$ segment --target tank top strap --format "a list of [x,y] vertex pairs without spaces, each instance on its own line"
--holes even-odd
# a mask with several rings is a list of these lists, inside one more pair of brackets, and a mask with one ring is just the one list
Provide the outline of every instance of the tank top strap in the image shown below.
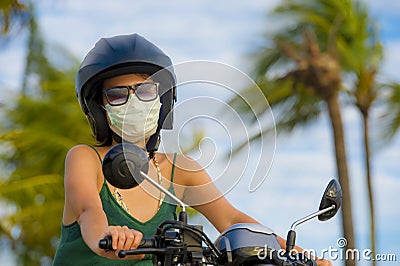
[[100,161],[100,163],[102,163],[102,159],[100,154],[94,146],[88,144],[84,144],[87,146],[93,149],[96,153]]
[[171,183],[175,182],[174,181],[175,166],[177,154],[175,151],[174,155],[172,167],[171,174]]

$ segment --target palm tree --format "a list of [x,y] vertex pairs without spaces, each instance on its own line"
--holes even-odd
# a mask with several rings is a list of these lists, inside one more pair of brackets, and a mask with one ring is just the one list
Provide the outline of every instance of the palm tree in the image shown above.
[[[369,115],[374,104],[382,100],[389,110],[383,118],[386,137],[393,137],[400,125],[399,99],[399,85],[395,83],[385,85],[377,83],[377,76],[383,58],[382,53],[383,49],[378,37],[377,32],[365,6],[357,2],[347,1],[322,1],[287,1],[284,6],[277,9],[277,14],[291,14],[297,18],[298,26],[289,32],[286,36],[276,35],[273,40],[275,46],[262,50],[263,57],[257,61],[256,74],[261,86],[278,115],[278,129],[291,131],[295,126],[310,122],[319,114],[318,99],[314,102],[313,98],[298,89],[293,93],[292,81],[287,80],[288,75],[277,79],[264,74],[271,71],[273,64],[283,62],[282,57],[291,58],[298,66],[307,65],[301,63],[301,45],[297,47],[289,43],[300,36],[302,30],[307,35],[318,35],[318,41],[314,41],[316,48],[323,47],[339,64],[344,76],[353,82],[351,88],[345,89],[362,116],[365,161],[366,171],[366,179],[370,208],[370,225],[371,249],[374,254],[376,249],[375,240],[375,225],[370,156]],[[294,77],[307,87],[312,87],[312,83],[308,84],[301,75],[300,67],[292,73],[298,74]],[[292,101],[286,99],[289,94]],[[296,112],[286,112],[292,109]],[[243,93],[249,93],[248,89]],[[258,135],[251,138],[256,139]],[[300,95],[295,99],[296,94]],[[292,35],[288,39],[287,35]]]
[[[14,102],[1,107],[4,112],[4,118],[2,122],[0,158],[1,164],[7,166],[8,175],[2,178],[0,184],[0,198],[3,204],[10,207],[13,211],[0,219],[0,236],[6,237],[11,241],[13,250],[22,265],[39,265],[40,260],[53,257],[59,235],[62,210],[64,204],[63,177],[64,159],[69,148],[78,143],[92,143],[90,130],[77,102],[74,91],[74,71],[78,62],[66,56],[63,60],[64,68],[58,70],[47,58],[44,53],[44,43],[38,30],[33,16],[30,22],[30,42],[24,86],[26,90],[17,97]],[[58,55],[67,55],[65,51],[58,50]]]
[[[314,120],[323,112],[327,109],[332,129],[337,169],[337,174],[343,190],[342,222],[344,234],[348,242],[346,248],[350,249],[354,249],[354,235],[352,219],[351,201],[349,181],[349,175],[341,110],[339,98],[339,94],[342,84],[339,62],[334,54],[321,51],[313,32],[307,29],[302,43],[297,43],[287,38],[290,36],[279,36],[274,40],[275,48],[279,51],[280,55],[275,61],[271,61],[264,70],[264,74],[258,75],[258,82],[268,100],[272,110],[278,110],[275,114],[277,130],[292,130],[295,126],[303,125]],[[265,75],[278,60],[290,62],[294,63],[295,67],[273,81],[274,86],[269,85],[269,80],[265,78]],[[279,92],[275,92],[277,86],[282,86]],[[278,101],[270,101],[271,97]],[[260,57],[260,61],[265,58],[267,57]],[[349,260],[348,265],[352,265]]]
[[386,141],[389,141],[395,137],[400,128],[400,84],[393,82],[394,83],[383,84],[384,89],[385,93],[383,94],[384,100],[384,112],[381,116],[382,126],[382,130],[381,134]]
[[[364,84],[368,77],[374,79],[374,70],[378,70],[381,48],[379,42],[375,41],[372,45],[367,41],[370,22],[366,12],[360,5],[349,0],[332,1],[328,0],[311,0],[305,1],[293,0],[287,1],[275,10],[274,14],[281,16],[286,15],[291,24],[272,36],[265,47],[261,48],[256,54],[255,79],[266,96],[275,116],[277,130],[291,131],[295,127],[307,124],[315,120],[323,112],[327,109],[331,123],[337,167],[337,172],[343,191],[342,225],[344,234],[348,242],[347,249],[354,249],[354,233],[352,221],[351,201],[344,135],[339,95],[344,87],[342,74],[350,71],[357,73],[356,78],[357,89],[351,90],[358,104],[362,106],[361,100],[365,94]],[[364,65],[359,61],[374,58],[377,63],[373,64],[364,64],[365,69],[355,68]],[[369,56],[361,59],[354,57],[362,51],[369,51]],[[369,102],[374,100],[372,91],[376,87],[368,87],[370,95]],[[346,261],[347,265],[354,265],[356,261]],[[350,64],[351,60],[358,59],[356,64]],[[261,136],[256,135],[251,138],[256,139]]]
[[[368,12],[363,5],[356,3],[356,7],[343,23],[348,28],[353,30],[344,31],[340,36],[343,49],[341,54],[342,60],[342,65],[346,73],[352,75],[354,79],[354,85],[349,89],[349,94],[362,117],[363,128],[364,158],[365,169],[366,169],[365,177],[368,193],[370,216],[370,247],[373,254],[376,254],[375,225],[375,212],[372,182],[371,159],[369,124],[371,110],[373,106],[383,95],[382,85],[377,81],[377,77],[383,58],[383,48],[378,36],[377,30],[372,21],[369,17]],[[371,264],[376,265],[375,260]]]
[[20,29],[25,27],[28,23],[30,15],[30,11],[26,4],[22,1],[16,0],[10,0],[8,1],[4,1],[0,5],[0,35],[2,38],[9,37],[13,36],[13,34],[17,33]]

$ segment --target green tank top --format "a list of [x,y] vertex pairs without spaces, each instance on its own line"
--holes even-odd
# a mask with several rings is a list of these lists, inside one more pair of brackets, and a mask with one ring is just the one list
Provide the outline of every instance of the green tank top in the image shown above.
[[[79,224],[76,221],[69,225],[62,225],[61,230],[61,237],[54,260],[54,265],[129,265],[153,265],[152,259],[152,255],[146,255],[144,259],[138,260],[113,260],[99,256],[92,251],[84,242],[81,233]],[[176,205],[170,204],[171,200],[166,197],[157,213],[149,220],[145,222],[138,221],[121,207],[116,200],[109,189],[105,181],[99,194],[102,203],[103,209],[107,217],[109,225],[114,225],[127,226],[143,233],[144,238],[151,238],[155,232],[157,226],[164,220],[176,220]],[[176,154],[175,154],[172,168],[171,179],[171,185],[168,190],[174,194],[173,183],[174,171]]]

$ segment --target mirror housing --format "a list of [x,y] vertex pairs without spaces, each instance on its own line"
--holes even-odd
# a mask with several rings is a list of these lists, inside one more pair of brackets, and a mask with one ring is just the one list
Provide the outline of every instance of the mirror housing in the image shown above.
[[149,167],[149,161],[146,152],[138,146],[131,143],[123,142],[112,147],[106,154],[102,163],[102,169],[105,179],[113,186],[122,189],[127,189],[135,187],[143,181],[143,178],[140,173],[141,171],[147,174]]
[[327,186],[324,193],[320,203],[319,210],[322,210],[329,207],[333,205],[335,205],[335,209],[329,211],[325,213],[319,215],[318,218],[321,221],[325,221],[331,218],[336,215],[336,214],[340,208],[342,203],[342,190],[340,184],[336,179],[332,179]]

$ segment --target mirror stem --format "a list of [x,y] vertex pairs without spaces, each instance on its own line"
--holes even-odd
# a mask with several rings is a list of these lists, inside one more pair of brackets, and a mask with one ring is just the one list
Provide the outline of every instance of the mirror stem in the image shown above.
[[292,224],[291,228],[288,233],[286,241],[286,255],[289,256],[295,245],[296,234],[295,230],[297,226],[317,216],[332,210],[336,208],[335,204],[331,205],[331,206],[313,213],[296,221]]
[[315,217],[332,210],[336,208],[335,204],[331,205],[331,206],[313,213],[300,219],[296,221],[291,225],[291,229],[289,229],[294,231],[297,226]]

